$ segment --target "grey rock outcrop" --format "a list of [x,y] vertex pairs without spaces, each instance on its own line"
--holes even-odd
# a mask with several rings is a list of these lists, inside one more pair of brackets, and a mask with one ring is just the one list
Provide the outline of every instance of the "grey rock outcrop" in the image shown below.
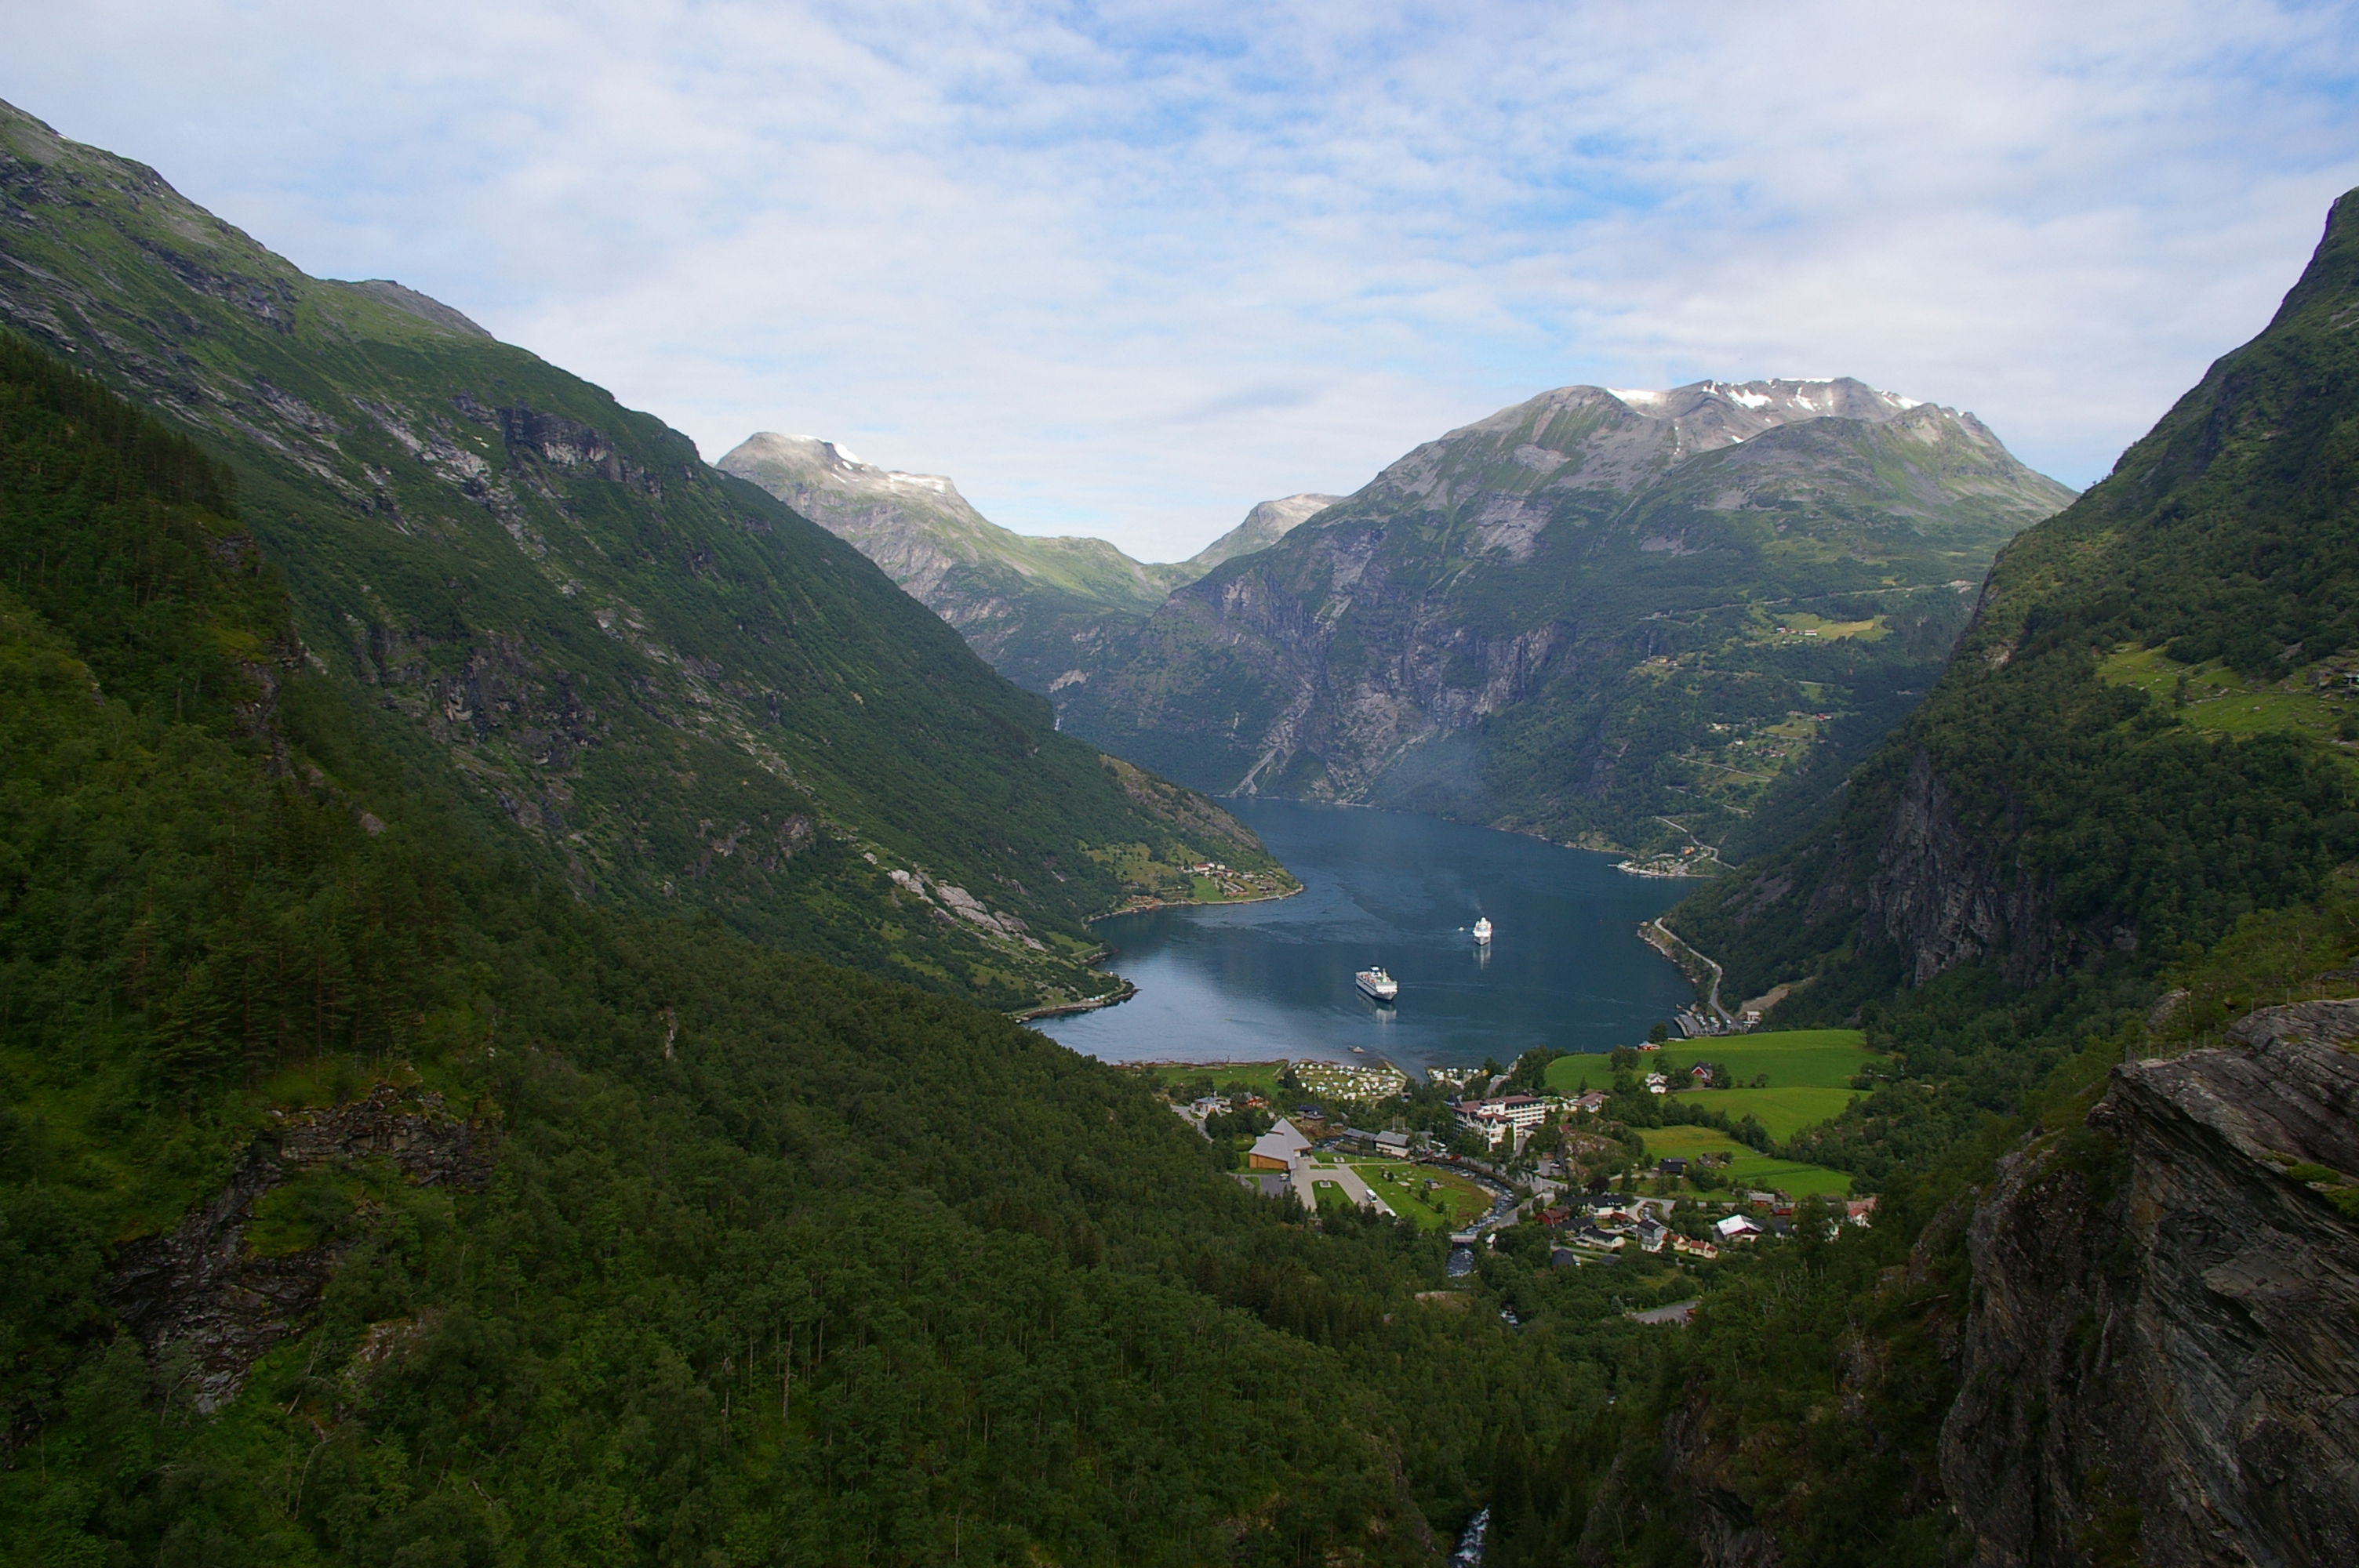
[[415,1094],[382,1084],[364,1099],[288,1116],[253,1143],[221,1194],[194,1208],[168,1233],[134,1239],[120,1247],[105,1294],[118,1319],[155,1357],[185,1357],[185,1383],[198,1410],[210,1412],[234,1398],[255,1362],[271,1347],[307,1327],[332,1271],[351,1241],[336,1237],[282,1256],[258,1256],[246,1241],[256,1202],[303,1173],[382,1161],[411,1184],[479,1190],[489,1176],[495,1140],[488,1125],[451,1114],[438,1093]]
[[2011,1158],[1970,1232],[1977,1288],[1962,1345],[1962,1390],[1943,1426],[1942,1476],[1987,1568],[2111,1562],[2273,1568],[2359,1561],[2359,1219],[2337,1199],[2359,1157],[2359,1000],[2263,1010],[2232,1032],[2236,1046],[2124,1065],[2087,1123]]

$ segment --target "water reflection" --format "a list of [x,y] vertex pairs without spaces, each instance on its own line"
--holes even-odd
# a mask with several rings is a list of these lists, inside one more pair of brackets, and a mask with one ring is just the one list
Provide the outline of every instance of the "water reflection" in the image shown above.
[[[1690,996],[1682,977],[1635,935],[1637,923],[1665,910],[1694,884],[1629,877],[1612,869],[1612,857],[1417,816],[1247,800],[1233,806],[1307,884],[1303,894],[1270,903],[1150,912],[1100,923],[1099,931],[1118,951],[1107,965],[1139,986],[1135,1000],[1102,1011],[1042,1022],[1038,1027],[1069,1045],[1105,1059],[1254,1060],[1281,1056],[1358,1060],[1382,1055],[1410,1070],[1510,1058],[1534,1044],[1593,1051],[1636,1040]],[[1357,990],[1353,974],[1379,963],[1402,985],[1397,1005],[1380,1006]],[[1496,927],[1489,946],[1474,943],[1470,926],[1482,914]]]

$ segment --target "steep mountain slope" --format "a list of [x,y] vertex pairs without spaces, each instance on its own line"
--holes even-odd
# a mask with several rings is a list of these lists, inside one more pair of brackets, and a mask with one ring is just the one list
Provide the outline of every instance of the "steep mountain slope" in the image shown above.
[[1179,579],[1180,568],[1136,563],[1106,541],[1085,537],[1032,537],[993,524],[972,507],[948,477],[889,471],[865,463],[830,441],[766,432],[753,435],[717,461],[717,468],[761,487],[860,549],[907,591],[954,627],[1001,673],[1036,688],[1043,683],[1038,670],[1078,635],[1086,639],[1099,623],[1150,614]]
[[1785,1148],[1882,1186],[1874,1230],[1837,1237],[1798,1215],[1795,1246],[1700,1312],[1652,1390],[1557,1451],[1549,1503],[1495,1563],[1972,1563],[1984,1568],[2342,1562],[2359,1548],[2359,1403],[2353,1379],[2359,1281],[2359,190],[2336,202],[2316,255],[2264,332],[2221,360],[2087,497],[2010,545],[1994,568],[1973,627],[1935,691],[1853,780],[1844,806],[1804,841],[1703,891],[1669,918],[1747,988],[1784,981],[1778,1021],[1857,1015],[1887,1059],[1848,1111]]
[[1312,492],[1304,492],[1256,503],[1236,527],[1223,535],[1181,565],[1185,573],[1174,586],[1200,578],[1228,560],[1265,549],[1321,512],[1344,498]]
[[946,477],[880,470],[824,439],[765,432],[753,435],[717,461],[718,469],[756,484],[856,546],[910,594],[954,627],[1004,676],[1036,691],[1054,691],[1074,670],[1093,665],[1110,640],[1135,631],[1174,589],[1199,578],[1222,561],[1264,547],[1337,498],[1304,494],[1258,503],[1240,524],[1185,563],[1141,564],[1103,540],[1079,536],[1038,537],[1016,534],[982,517]]
[[2353,697],[2359,661],[2359,202],[2338,202],[2316,255],[2266,330],[2213,367],[2081,503],[2012,544],[1996,563],[1969,633],[1934,693],[1854,779],[1842,814],[1802,844],[1682,907],[1680,926],[1747,989],[1819,977],[1804,1006],[1821,1012],[1969,966],[2026,986],[2108,959],[2130,965],[2217,937],[2243,914],[2310,896],[2329,867],[2359,849]]
[[1602,1400],[1596,1375],[1486,1314],[1429,1309],[1413,1293],[1441,1272],[1440,1244],[1349,1222],[1323,1230],[1239,1190],[1201,1139],[1129,1078],[971,1004],[779,952],[719,925],[577,900],[529,843],[466,805],[463,773],[407,767],[371,739],[375,693],[303,660],[286,581],[235,510],[231,474],[90,379],[9,336],[0,359],[0,1560],[265,1568],[441,1564],[1431,1563],[1432,1533],[1471,1509],[1490,1418],[1550,1433]]
[[1553,391],[1425,445],[1280,542],[1178,591],[1143,631],[1059,691],[1060,719],[1073,733],[1199,785],[1425,808],[1570,838],[1679,851],[1744,836],[1750,817],[1788,819],[1897,719],[1930,678],[1964,617],[1962,600],[2002,541],[2070,500],[2070,491],[2022,467],[1976,419],[1843,381],[1701,384],[1667,392]]
[[1007,685],[856,552],[750,485],[712,472],[684,437],[397,284],[315,281],[181,198],[149,169],[64,141],[17,111],[0,108],[0,318],[169,416],[236,465],[247,526],[289,576],[306,661],[371,693],[385,736],[421,768],[456,771],[479,802],[591,894],[710,909],[762,937],[1009,1007],[1103,992],[1082,920],[1136,892],[1185,889],[1180,867],[1208,856],[1277,873],[1245,831],[1200,801],[1180,804],[1055,732],[1044,704]]

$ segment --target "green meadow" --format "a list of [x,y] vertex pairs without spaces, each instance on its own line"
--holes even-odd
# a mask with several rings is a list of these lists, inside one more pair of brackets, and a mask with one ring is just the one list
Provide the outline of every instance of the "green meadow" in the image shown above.
[[1641,1131],[1647,1153],[1652,1158],[1726,1153],[1733,1157],[1723,1169],[1733,1186],[1783,1190],[1798,1198],[1806,1195],[1848,1195],[1851,1177],[1839,1171],[1760,1154],[1714,1129],[1690,1126],[1670,1126]]
[[[2299,677],[2282,683],[2248,680],[2218,660],[2190,665],[2173,661],[2162,649],[2132,647],[2117,652],[2099,665],[2098,676],[2109,684],[2139,686],[2190,727],[2217,735],[2245,736],[2270,731],[2292,731],[2333,742],[2344,722],[2359,712],[2359,699],[2346,690],[2322,688]],[[2184,680],[2185,706],[2172,705]],[[2341,750],[2347,760],[2353,755],[2347,747]]]
[[[1843,1111],[1854,1093],[1849,1081],[1879,1058],[1865,1047],[1863,1033],[1846,1028],[1778,1032],[1675,1042],[1645,1055],[1645,1070],[1668,1072],[1678,1081],[1699,1061],[1725,1065],[1740,1087],[1689,1091],[1680,1097],[1721,1111],[1735,1120],[1753,1114],[1774,1138],[1781,1140]],[[1550,1064],[1546,1082],[1552,1092],[1571,1095],[1585,1077],[1593,1088],[1610,1082],[1610,1070],[1595,1055],[1564,1056]],[[1768,1080],[1763,1087],[1749,1087],[1761,1076]]]
[[[1353,1167],[1373,1190],[1400,1217],[1425,1229],[1456,1229],[1490,1209],[1492,1199],[1488,1193],[1462,1176],[1438,1168],[1404,1162],[1354,1162]],[[1426,1180],[1439,1180],[1440,1186],[1429,1195],[1423,1184]]]

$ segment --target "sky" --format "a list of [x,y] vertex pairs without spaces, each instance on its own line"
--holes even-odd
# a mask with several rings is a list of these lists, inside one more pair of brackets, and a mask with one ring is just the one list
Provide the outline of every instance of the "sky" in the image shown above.
[[397,278],[690,434],[711,460],[758,429],[827,437],[886,467],[949,474],[988,517],[1025,533],[1094,533],[1147,559],[1183,558],[1268,496],[1354,490],[1416,444],[1551,387],[1841,374],[1980,415],[2023,460],[2076,486],[2093,482],[2217,357],[2259,330],[2310,254],[2330,201],[2359,181],[2359,6],[2240,0],[1773,4],[1336,0],[1057,4],[1008,0],[460,0],[362,5],[268,0],[0,0],[0,94],[69,135],[154,165],[179,189],[316,276]]

